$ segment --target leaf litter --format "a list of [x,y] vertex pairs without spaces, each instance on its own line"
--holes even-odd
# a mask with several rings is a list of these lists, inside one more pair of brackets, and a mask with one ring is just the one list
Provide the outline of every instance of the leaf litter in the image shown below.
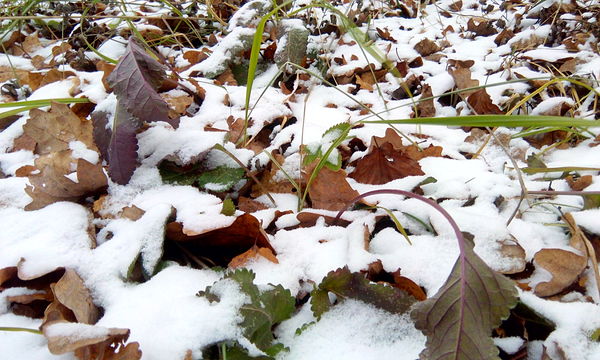
[[[260,0],[232,5],[214,1],[209,12],[186,3],[176,10],[215,18],[213,33],[203,34],[193,21],[183,21],[190,31],[175,48],[156,42],[155,36],[171,30],[169,20],[154,22],[153,15],[175,11],[164,3],[126,4],[142,17],[108,26],[94,19],[80,35],[99,49],[93,53],[79,41],[57,41],[39,24],[8,32],[0,61],[2,102],[75,96],[90,99],[90,106],[49,105],[3,119],[0,146],[0,327],[40,328],[46,340],[22,338],[30,334],[0,332],[2,350],[13,357],[103,359],[210,359],[435,358],[476,359],[517,358],[596,358],[599,352],[592,334],[600,329],[599,282],[596,257],[598,204],[592,195],[572,196],[563,192],[597,192],[597,130],[558,129],[521,138],[517,129],[494,128],[494,142],[486,129],[403,125],[389,126],[359,123],[376,113],[387,119],[466,115],[501,115],[511,110],[533,114],[560,115],[597,119],[598,48],[591,39],[600,37],[598,26],[599,3],[487,4],[444,1],[421,7],[412,2],[378,11],[374,5],[330,3],[354,22],[321,22],[302,10],[280,27],[267,22],[252,93],[245,93],[248,61],[256,25],[272,4]],[[459,251],[448,223],[426,204],[379,194],[335,217],[362,193],[391,188],[417,192],[439,203],[474,240]],[[285,60],[292,60],[311,71],[310,75],[285,67],[273,87],[267,87]],[[97,2],[91,11],[100,16],[123,10]],[[576,81],[547,82],[547,75],[571,74]],[[545,196],[530,196],[521,203],[522,185]],[[65,12],[64,26],[76,24]],[[543,166],[523,161],[529,156]],[[326,13],[327,4],[314,9]],[[116,67],[105,62],[118,59]]]

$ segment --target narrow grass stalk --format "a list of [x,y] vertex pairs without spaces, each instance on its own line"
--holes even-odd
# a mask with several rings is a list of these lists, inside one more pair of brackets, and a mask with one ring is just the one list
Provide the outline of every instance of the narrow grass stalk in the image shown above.
[[473,115],[469,116],[430,117],[407,119],[379,120],[368,120],[370,121],[361,120],[360,123],[399,124],[412,124],[431,125],[454,126],[489,127],[495,127],[499,126],[510,127],[535,127],[539,126],[562,127],[578,126],[579,127],[587,127],[600,126],[600,120],[587,120],[583,119],[557,116],[533,115]]
[[16,327],[0,327],[0,331],[13,332],[27,332],[39,335],[43,335],[42,331],[35,329],[26,328]]

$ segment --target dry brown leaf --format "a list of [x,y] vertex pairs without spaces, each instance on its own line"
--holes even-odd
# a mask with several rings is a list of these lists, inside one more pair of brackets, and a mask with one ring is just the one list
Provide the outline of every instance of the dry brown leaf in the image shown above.
[[577,280],[587,265],[587,257],[577,254],[573,252],[561,249],[543,249],[534,254],[534,263],[538,266],[548,271],[552,274],[552,279],[547,282],[542,282],[536,285],[534,291],[537,296],[544,297],[555,295],[563,291]]
[[111,89],[110,85],[106,79],[112,72],[116,66],[116,65],[108,63],[104,61],[100,61],[96,63],[96,67],[98,71],[102,71],[103,73],[102,80],[105,90],[110,91]]
[[71,323],[64,321],[56,321],[46,325],[41,329],[48,342],[48,347],[51,353],[57,355],[70,352],[74,352],[76,357],[82,360],[110,360],[123,359],[132,360],[141,359],[142,352],[139,349],[139,345],[136,341],[124,346],[129,336],[129,329],[109,328],[78,323]]
[[14,69],[9,66],[0,66],[0,82],[4,82],[16,78],[21,85],[30,85],[31,89],[35,91],[40,87],[40,83],[43,76],[41,73],[18,69]]
[[[461,90],[473,87],[479,86],[479,81],[471,78],[471,72],[469,68],[458,67],[456,68],[452,68],[448,70],[448,71],[454,80],[457,88]],[[469,90],[467,91],[460,92],[460,95],[464,98],[466,98],[473,93],[478,90]]]
[[65,273],[58,282],[50,286],[57,301],[73,312],[78,323],[93,324],[98,320],[99,312],[92,300],[90,292],[85,286],[83,281],[75,271],[71,269],[66,269]]
[[34,109],[30,110],[30,116],[23,128],[25,133],[37,142],[36,153],[42,155],[69,149],[69,142],[77,140],[83,142],[90,149],[97,150],[93,142],[91,121],[78,118],[66,104],[52,103],[50,111],[46,112],[38,109]]
[[229,134],[228,139],[230,142],[237,143],[243,134],[244,129],[245,127],[245,123],[244,119],[240,118],[234,119],[234,117],[233,116],[229,116],[227,120],[227,122],[229,129]]
[[511,39],[514,37],[514,32],[510,29],[505,29],[501,32],[495,37],[494,41],[497,46],[500,46],[505,44]]
[[[356,197],[360,194],[351,187],[347,181],[347,177],[346,172],[342,169],[334,171],[324,166],[319,172],[308,189],[308,194],[310,198],[313,208],[317,208],[337,211],[345,209],[349,202]],[[308,181],[308,177],[314,169],[316,162],[307,167],[305,175],[305,181]]]
[[355,77],[356,84],[360,86],[360,88],[369,91],[373,91],[373,86],[376,82],[371,73],[363,73],[361,74],[357,74]]
[[355,171],[349,175],[358,182],[368,184],[384,184],[393,180],[415,175],[424,175],[418,162],[405,154],[395,149],[391,143],[386,142],[383,145],[374,147],[370,153],[357,161]]
[[174,111],[173,118],[185,114],[188,108],[193,102],[193,97],[189,95],[183,95],[174,97],[169,95],[162,95],[163,99],[167,102],[172,111]]
[[53,68],[43,75],[39,85],[41,87],[55,82],[64,80],[72,76],[75,76],[75,73],[71,71],[61,71],[55,68]]
[[422,288],[410,279],[401,275],[401,270],[399,269],[393,272],[389,272],[385,270],[381,261],[382,260],[378,260],[370,264],[369,263],[367,270],[361,272],[366,272],[367,276],[366,277],[371,281],[379,283],[384,283],[402,290],[419,300],[425,300],[427,297]]
[[433,95],[431,87],[427,84],[424,84],[420,99],[431,98],[427,100],[421,101],[420,100],[417,106],[417,115],[415,116],[422,117],[435,117],[436,113],[434,102]]
[[[39,172],[28,176],[32,186],[27,186],[26,191],[28,195],[32,198],[32,202],[25,207],[26,210],[36,210],[58,201],[75,201],[84,196],[98,191],[107,186],[107,179],[101,164],[92,164],[82,159],[73,160],[70,149],[42,156],[35,160],[35,165]],[[71,167],[72,162],[76,162],[77,166],[76,174],[78,182],[75,182],[64,175],[72,174]]]
[[468,21],[467,26],[467,30],[473,32],[479,36],[488,36],[496,34],[498,31],[494,28],[492,23],[493,21],[488,19],[479,17],[475,18],[471,17]]
[[457,1],[449,5],[449,9],[456,12],[461,11],[461,10],[463,6],[463,2],[460,0]]
[[500,241],[501,246],[499,251],[502,258],[507,259],[506,263],[511,266],[509,268],[505,268],[500,272],[504,274],[514,274],[519,273],[525,270],[527,264],[526,257],[526,253],[524,249],[520,246],[514,237],[511,236],[511,238]]
[[591,175],[586,175],[579,177],[575,178],[571,175],[566,177],[566,180],[570,188],[575,191],[581,191],[588,187],[588,186],[592,184],[593,180],[593,176]]
[[257,201],[248,197],[240,196],[238,199],[238,207],[237,205],[238,210],[248,213],[252,213],[261,210],[268,209],[268,206],[264,205],[264,204]]
[[432,54],[440,50],[441,48],[433,41],[429,39],[425,38],[419,42],[414,46],[414,49],[422,56],[427,56]]
[[235,257],[229,262],[228,267],[232,269],[244,266],[248,264],[252,260],[262,257],[276,264],[279,263],[276,257],[270,249],[266,248],[259,247],[255,245],[249,249],[245,252]]
[[210,56],[205,52],[204,51],[188,50],[183,53],[183,58],[185,59],[192,65],[196,64],[205,60]]
[[175,222],[168,223],[166,229],[166,235],[167,239],[174,241],[188,252],[192,254],[210,259],[216,264],[225,266],[236,256],[246,251],[255,245],[259,247],[270,249],[274,254],[275,252],[269,241],[268,236],[263,229],[259,221],[253,216],[247,213],[238,217],[230,226],[210,231],[198,233],[184,228],[182,224]]
[[[271,162],[268,167],[258,176],[261,186],[253,183],[251,197],[256,198],[261,195],[267,193],[293,193],[296,191],[294,187],[287,179],[279,181],[280,177],[276,176],[279,168]],[[283,165],[286,159],[281,155],[276,153],[272,155],[279,165]],[[298,179],[296,179],[297,183]]]
[[492,102],[492,100],[490,96],[485,89],[480,89],[468,95],[467,101],[470,105],[477,115],[500,114],[504,114],[504,112],[496,105]]
[[335,223],[335,217],[326,215],[320,214],[304,211],[302,211],[296,215],[297,220],[301,222],[297,227],[312,227],[316,225],[318,219],[323,218],[326,225],[335,225],[345,227],[351,223],[348,221],[343,219],[339,219]]
[[228,68],[222,73],[216,77],[215,82],[216,83],[220,85],[227,85],[236,86],[238,85],[237,81],[234,76],[232,70]]

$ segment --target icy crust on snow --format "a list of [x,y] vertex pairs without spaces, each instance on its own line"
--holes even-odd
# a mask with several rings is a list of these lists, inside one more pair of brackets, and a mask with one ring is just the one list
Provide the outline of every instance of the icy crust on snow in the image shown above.
[[276,359],[281,360],[310,360],[333,359],[360,360],[374,360],[399,358],[406,359],[417,359],[425,343],[425,337],[420,331],[416,330],[409,316],[392,314],[362,302],[353,300],[346,300],[323,315],[317,324],[309,325],[299,335],[295,335],[295,330],[304,324],[314,320],[310,311],[310,304],[305,304],[296,316],[281,325],[277,331],[283,343],[290,348],[290,352],[282,352]]

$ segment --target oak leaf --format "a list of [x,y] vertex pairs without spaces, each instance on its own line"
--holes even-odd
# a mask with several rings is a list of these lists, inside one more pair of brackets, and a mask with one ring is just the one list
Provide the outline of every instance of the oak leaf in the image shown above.
[[[456,86],[459,91],[465,89],[479,86],[479,81],[471,78],[471,72],[469,68],[463,67],[458,67],[454,68],[450,68],[448,71],[454,80]],[[460,92],[460,95],[464,98],[469,98],[467,97],[478,90],[468,90]]]
[[251,261],[262,257],[276,264],[280,263],[279,262],[276,257],[270,249],[254,245],[254,246],[245,252],[235,257],[229,262],[228,267],[233,269],[234,268],[243,267]]
[[419,101],[417,108],[417,116],[422,117],[434,117],[436,114],[436,108],[435,110],[433,95],[431,87],[427,84],[424,84],[420,99],[431,98],[423,101]]

